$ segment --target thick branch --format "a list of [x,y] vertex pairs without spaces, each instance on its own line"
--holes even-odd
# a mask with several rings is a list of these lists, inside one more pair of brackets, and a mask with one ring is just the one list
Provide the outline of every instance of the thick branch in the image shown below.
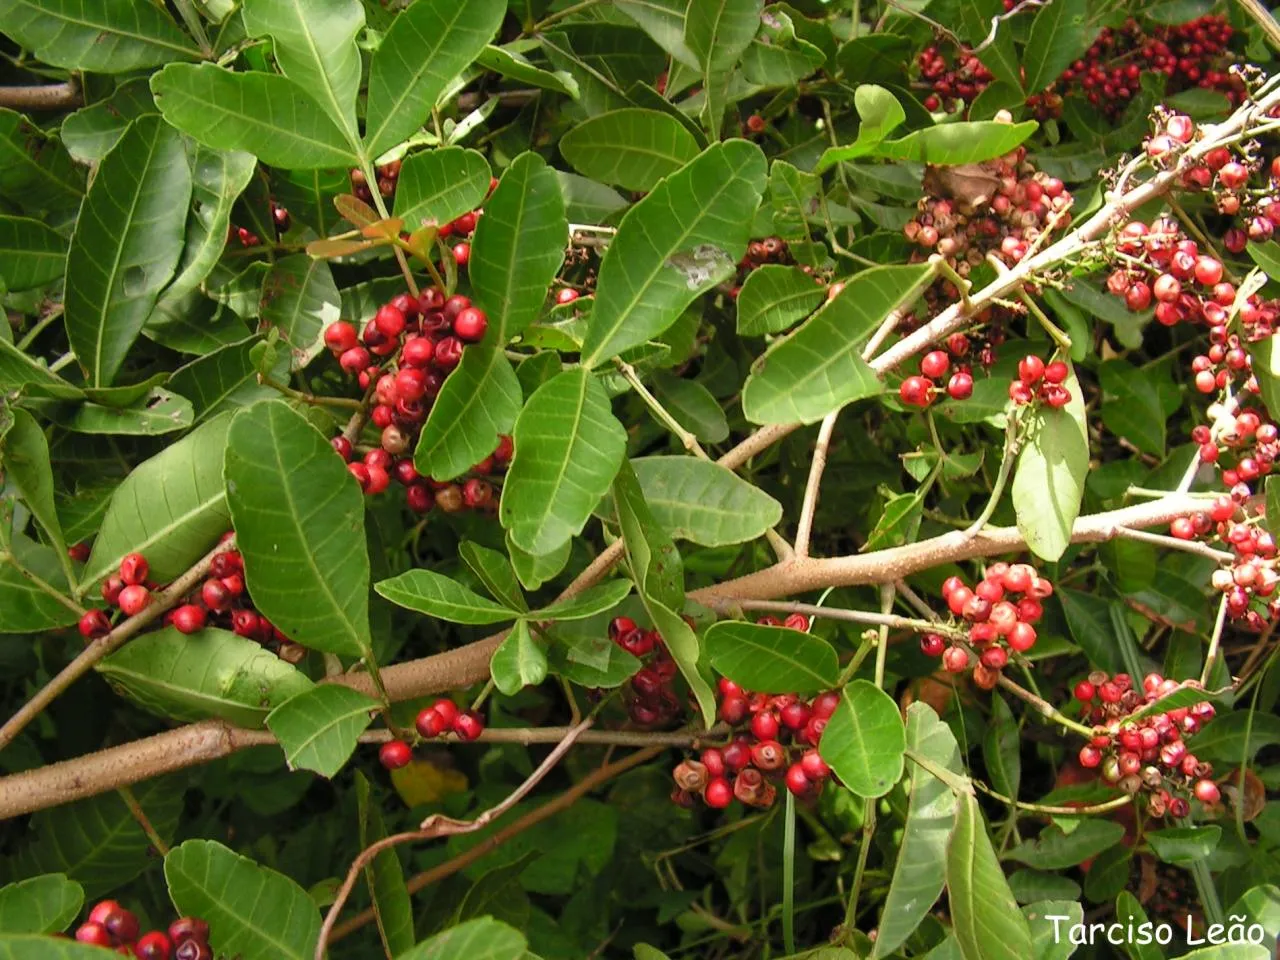
[[[0,779],[0,820],[89,796],[222,757],[245,747],[274,743],[270,732],[238,730],[218,721],[205,721],[127,744]],[[914,544],[868,554],[821,559],[797,558],[722,584],[694,591],[689,596],[696,601],[769,600],[827,587],[892,582],[940,564],[1022,551],[1026,543],[1015,527],[989,528],[971,539],[958,530]],[[490,655],[505,636],[504,632],[441,654],[384,668],[382,675],[391,700],[400,701],[439,693],[488,679]],[[1118,528],[1139,528],[1162,525],[1203,508],[1204,500],[1189,494],[1175,495],[1079,519],[1073,530],[1073,543],[1095,543],[1110,539]],[[598,581],[609,568],[603,561],[615,549],[609,548],[575,582],[575,593]],[[333,680],[373,694],[372,684],[367,674],[355,672]]]
[[73,82],[25,86],[0,86],[0,106],[19,111],[57,111],[72,110],[81,106],[83,102],[78,85]]

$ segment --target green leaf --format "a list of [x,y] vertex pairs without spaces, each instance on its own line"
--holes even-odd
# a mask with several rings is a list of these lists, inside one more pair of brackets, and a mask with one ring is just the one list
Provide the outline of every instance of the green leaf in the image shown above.
[[1205,947],[1182,954],[1180,960],[1270,960],[1273,955],[1266,947],[1260,944],[1246,943],[1224,943]]
[[743,75],[750,83],[764,87],[792,87],[822,67],[827,59],[826,54],[818,47],[798,37],[791,17],[776,5],[771,5],[762,20],[760,32],[752,41],[742,57],[741,64]]
[[473,573],[477,576],[489,592],[501,603],[517,613],[529,610],[511,563],[501,552],[483,546],[473,541],[464,541],[458,548],[459,556]]
[[[196,421],[205,420],[225,411],[233,411],[279,394],[273,388],[259,383],[256,358],[266,346],[260,338],[252,337],[221,348],[177,369],[168,382],[174,391],[191,400]],[[289,380],[290,357],[281,350],[270,373],[281,382]]]
[[857,679],[844,688],[839,705],[829,721],[819,747],[821,755],[847,788],[859,796],[869,798],[884,796],[902,778],[906,745],[906,733],[900,713],[892,698],[868,680]]
[[611,689],[619,686],[642,667],[641,661],[614,644],[607,636],[607,619],[561,622],[550,629],[554,642],[548,651],[549,666],[554,673],[571,682],[592,688]]
[[659,400],[681,425],[692,431],[699,440],[705,443],[721,443],[729,437],[729,427],[722,404],[701,382],[677,376],[665,370],[655,370],[652,374],[654,393]]
[[[86,897],[95,899],[137,878],[153,861],[152,843],[121,795],[115,791],[35,813],[27,829],[35,840],[15,858],[14,870],[20,874],[61,873],[82,885]],[[183,806],[184,791],[182,780],[169,777],[143,781],[130,789],[157,835],[167,843],[173,838]]]
[[899,139],[881,142],[876,148],[875,155],[889,159],[923,162],[938,165],[961,165],[981,162],[1006,154],[1024,142],[1039,126],[1034,120],[1011,124],[993,121],[944,123],[918,130]]
[[[394,849],[385,849],[376,855],[365,869],[365,877],[374,905],[374,918],[388,956],[399,953],[412,947],[415,941],[413,910],[401,862]],[[355,773],[355,783],[361,847],[365,849],[388,835],[380,806],[372,795],[370,783],[361,771]]]
[[34,877],[0,888],[0,932],[7,934],[32,933],[36,934],[62,932],[76,919],[84,900],[83,888],[59,872]]
[[231,418],[218,416],[136,467],[115,490],[81,580],[87,586],[116,571],[123,556],[136,551],[147,557],[153,578],[164,583],[180,575],[206,553],[231,526],[222,476],[222,462]]
[[[997,29],[993,39],[979,55],[980,60],[998,80],[1015,88],[1022,89],[1021,66],[1014,41],[1014,30],[1007,26]],[[985,43],[992,25],[992,18],[1006,13],[1001,0],[971,0],[958,6],[962,37],[970,46]],[[1027,87],[1028,91],[1033,92],[1044,88]]]
[[1124,661],[1120,651],[1114,641],[1111,616],[1112,602],[1094,595],[1068,589],[1056,590],[1072,638],[1085,653],[1089,661],[1100,669],[1115,672],[1125,669]]
[[826,290],[797,267],[775,264],[768,264],[751,271],[742,286],[736,301],[737,329],[741,336],[760,336],[785,330],[798,320],[808,315],[826,299]]
[[548,670],[548,662],[545,650],[532,635],[528,622],[522,619],[517,621],[498,648],[493,653],[490,666],[492,678],[498,690],[507,695],[513,695],[526,686],[536,686],[545,680]]
[[1122,889],[1128,885],[1132,873],[1133,859],[1133,850],[1123,844],[1118,844],[1105,850],[1090,862],[1085,880],[1084,891],[1090,902],[1098,903],[1114,899]]
[[31,934],[14,934],[0,933],[0,960],[100,960],[104,956],[103,948],[62,938]]
[[636,475],[630,464],[624,461],[614,480],[612,488],[620,526],[631,570],[644,607],[697,700],[706,726],[710,728],[716,714],[716,699],[708,681],[700,669],[701,651],[697,636],[681,616],[684,606],[683,568],[680,556],[669,536],[657,524],[644,498]]
[[364,530],[364,502],[358,486],[325,437],[284,402],[270,400],[235,414],[228,434],[225,467],[228,503],[244,562],[247,587],[257,609],[289,638],[313,649],[348,655],[367,655],[371,643],[368,616],[370,566]]
[[294,81],[282,76],[259,72],[235,73],[207,63],[198,65],[171,64],[152,76],[151,87],[157,105],[166,120],[201,143],[219,150],[245,150],[266,164],[292,170],[353,166],[359,159],[342,130],[313,98]]
[[1222,835],[1222,828],[1217,825],[1206,825],[1197,827],[1180,827],[1146,832],[1144,838],[1158,857],[1166,863],[1187,865],[1204,860],[1212,854],[1217,847]]
[[280,331],[281,339],[289,346],[294,370],[304,367],[323,350],[323,330],[340,317],[340,298],[329,264],[323,260],[314,260],[305,254],[296,254],[274,261],[263,281],[260,318],[262,324],[273,326]]
[[791,692],[807,695],[827,690],[836,685],[840,673],[835,649],[821,638],[793,629],[735,621],[719,621],[708,628],[703,639],[707,657],[713,669],[747,689],[765,693]]
[[245,0],[242,15],[247,34],[255,37],[270,36],[273,41],[273,54],[283,73],[316,101],[343,132],[353,147],[360,143],[355,109],[361,78],[361,57],[355,42],[356,36],[364,26],[364,10],[358,0],[330,0],[318,8],[301,0]]
[[215,717],[244,728],[261,728],[272,708],[311,688],[312,682],[300,671],[254,641],[225,630],[210,628],[186,636],[170,626],[143,634],[102,661],[96,668],[115,690],[164,718],[192,722]]
[[83,164],[97,163],[117,142],[131,121],[144,114],[156,111],[147,79],[143,77],[125,82],[117,87],[110,97],[84,107],[66,117],[59,131],[60,138],[73,158]]
[[569,598],[556,601],[535,611],[530,615],[530,619],[537,620],[560,621],[585,619],[614,608],[632,592],[632,582],[624,579],[614,579],[589,588]]
[[1159,713],[1165,713],[1176,709],[1189,707],[1204,702],[1216,702],[1217,698],[1208,694],[1198,687],[1183,686],[1146,704],[1131,713],[1127,719],[1134,722]]
[[305,891],[287,876],[260,865],[214,841],[192,839],[171,850],[164,860],[164,872],[172,901],[180,914],[200,917],[210,925],[210,945],[217,955],[235,956],[242,960],[312,960],[321,925],[318,909]]
[[[1136,925],[1147,923],[1148,918],[1141,904],[1134,895],[1126,889],[1116,896],[1115,915],[1119,917],[1131,918]],[[1132,960],[1164,960],[1163,951],[1155,944],[1140,944],[1136,943],[1121,943],[1121,947]]]
[[59,141],[32,124],[25,116],[11,110],[0,108],[0,195],[14,203],[26,212],[53,210],[63,211],[78,206],[84,191],[84,174],[75,165]]
[[673,537],[708,546],[719,546],[750,541],[762,535],[780,521],[783,508],[775,499],[726,468],[715,463],[684,456],[654,456],[631,461],[655,520]]
[[306,769],[331,779],[346,763],[357,745],[359,736],[370,724],[379,706],[377,701],[360,692],[339,684],[319,684],[307,688],[277,705],[266,718],[265,723],[279,741],[284,751],[289,770]]
[[563,70],[549,71],[536,67],[516,49],[518,43],[505,46],[487,45],[475,58],[476,65],[522,84],[559,93],[576,100],[579,96],[578,84],[571,74]]
[[840,47],[837,53],[837,62],[845,83],[852,87],[858,87],[868,84],[886,84],[903,79],[902,63],[910,58],[912,45],[908,38],[888,33],[879,33],[854,38]]
[[515,453],[504,484],[498,515],[516,545],[532,554],[548,554],[581,532],[600,498],[607,492],[625,453],[626,432],[612,414],[607,396],[598,381],[583,367],[561,373],[544,384],[530,397],[514,428]]
[[810,238],[808,223],[821,210],[822,200],[821,178],[815,174],[803,172],[783,160],[775,159],[770,168],[769,187],[775,233],[788,241],[806,240]]
[[476,151],[457,147],[442,147],[437,149],[414,153],[404,159],[397,182],[394,215],[404,220],[406,229],[415,230],[432,222],[443,225],[480,206],[488,192],[491,174],[489,165],[484,156]]
[[823,173],[837,164],[873,153],[887,136],[906,122],[906,114],[896,96],[873,83],[862,83],[854,93],[854,102],[861,122],[858,126],[858,139],[844,147],[827,147],[818,158],[818,165],[814,167],[814,173]]
[[66,256],[66,244],[63,238],[39,220],[9,216],[0,216],[0,278],[9,291],[21,291],[39,287],[63,276]]
[[1045,560],[1056,561],[1069,546],[1073,525],[1080,511],[1089,464],[1089,450],[1085,410],[1081,388],[1073,370],[1064,385],[1072,397],[1065,407],[1054,409],[1041,405],[1034,408],[1030,438],[1019,456],[1012,487],[1012,496],[1019,530],[1033,553]]
[[442,92],[483,50],[496,33],[506,13],[505,0],[470,0],[466,4],[447,0],[419,0],[396,16],[373,56],[369,76],[366,144],[368,154],[373,158],[407,138],[423,125]]
[[1073,943],[1069,936],[1063,938],[1061,931],[1084,922],[1084,910],[1080,903],[1073,901],[1046,901],[1025,905],[1021,911],[1028,924],[1032,939],[1032,952],[1028,955],[1038,960],[1067,960],[1077,950],[1077,944]]
[[660,111],[634,108],[625,108],[593,116],[572,129],[560,140],[559,147],[565,160],[582,175],[594,180],[638,191],[652,190],[661,179],[675,172],[697,156],[699,152],[695,139],[677,120]]
[[[11,408],[7,411],[13,420],[7,429],[0,429],[0,460],[6,475],[59,554],[65,553],[66,546],[54,501],[54,482],[51,468],[48,443],[39,425],[27,411],[21,408]],[[0,408],[0,422],[6,412]]]
[[750,421],[760,423],[814,422],[854,400],[879,393],[884,385],[860,354],[868,340],[892,310],[913,300],[934,274],[928,264],[905,266],[882,266],[863,271],[849,280],[844,289],[794,332],[774,344],[755,364],[742,392],[743,412]]
[[1011,798],[1017,797],[1021,778],[1021,730],[1011,710],[1002,697],[993,693],[991,702],[992,710],[983,742],[983,757],[991,784],[996,790]]
[[1143,451],[1163,457],[1166,440],[1165,414],[1160,401],[1158,384],[1151,374],[1120,359],[1105,361],[1098,370],[1104,397],[1101,408],[1102,422],[1112,433],[1130,440]]
[[923,512],[923,497],[920,491],[891,496],[885,503],[884,508],[871,532],[867,536],[864,550],[876,550],[903,545],[915,541]]
[[523,935],[517,930],[490,917],[483,917],[459,924],[419,944],[408,952],[398,956],[396,960],[457,960],[462,957],[468,960],[526,960],[527,943]]
[[582,352],[584,366],[596,367],[629,348],[640,345],[665,331],[696,297],[728,277],[746,248],[750,224],[743,211],[756,209],[765,186],[765,161],[759,147],[741,140],[714,144],[664,181],[626,213],[602,261],[595,302]]
[[1110,820],[1084,819],[1069,833],[1065,833],[1057,826],[1048,827],[1034,840],[1026,841],[1008,852],[1007,857],[1027,864],[1041,870],[1060,870],[1075,866],[1120,842],[1124,832],[1123,825]]
[[51,66],[100,73],[125,73],[182,58],[194,58],[198,51],[162,8],[143,0],[113,0],[107,4],[86,0],[13,0],[0,9],[0,31],[34,53],[36,58]]
[[[872,960],[892,954],[913,933],[932,908],[944,888],[947,842],[956,819],[957,800],[950,788],[920,766],[912,765],[907,812],[892,878],[879,923],[877,938],[871,956]],[[926,703],[914,702],[907,709],[906,748],[961,777],[965,773],[955,736]]]
[[1280,888],[1273,884],[1264,884],[1253,887],[1239,897],[1230,909],[1226,911],[1228,918],[1241,915],[1245,916],[1250,923],[1260,923],[1267,932],[1262,944],[1274,957],[1277,935],[1280,930]]
[[991,843],[983,816],[976,800],[971,794],[960,795],[956,825],[947,849],[946,873],[953,927],[964,960],[1024,960],[1032,955],[1031,935],[1025,918],[1018,908]]
[[157,302],[156,310],[163,314],[181,311],[180,303],[190,294],[197,290],[218,262],[226,245],[232,209],[237,199],[249,183],[256,168],[255,158],[250,153],[215,150],[190,142],[187,147],[192,175],[193,209],[187,220],[186,241],[176,275]]
[[7,393],[22,390],[38,395],[67,400],[75,400],[84,398],[84,391],[70,383],[27,354],[17,349],[11,342],[0,336],[0,389]]
[[[0,562],[0,634],[38,632],[75,623],[80,618],[75,611],[35,585],[22,574],[12,561],[6,558]],[[67,589],[61,558],[52,548],[36,543],[19,534],[13,534],[6,548],[24,569],[34,574],[61,591]]]
[[[432,407],[414,456],[420,473],[442,480],[459,476],[493,452],[500,434],[508,434],[516,424],[522,396],[517,379],[503,351],[508,342],[536,319],[545,301],[549,287],[563,263],[563,252],[567,229],[562,196],[555,175],[537,154],[524,153],[508,168],[486,206],[472,242],[468,271],[476,306],[485,311],[490,324],[483,342],[465,349],[461,364],[450,374]],[[557,543],[535,546],[525,542],[522,546],[533,553],[548,553]]]
[[181,137],[157,116],[136,119],[100,165],[83,205],[66,259],[65,326],[72,347],[94,386],[110,385],[146,321],[162,288],[171,278],[178,263],[192,181]]
[[1008,881],[1016,899],[1023,904],[1045,899],[1077,899],[1081,894],[1081,887],[1076,881],[1058,874],[1023,868],[1009,875]]
[[377,583],[374,588],[378,594],[399,606],[450,622],[474,625],[493,624],[515,619],[520,613],[473,592],[447,576],[425,569],[413,569],[397,576]]
[[728,86],[729,74],[746,51],[759,28],[762,0],[716,0],[712,2],[691,4],[686,12],[683,42],[701,65],[706,102],[705,111],[705,126],[713,139],[718,139]]
[[1027,67],[1025,89],[1029,91],[1042,91],[1059,77],[1064,70],[1087,51],[1102,25],[1090,25],[1087,0],[1056,1],[1040,9],[1032,23],[1026,47],[1023,52],[1023,62]]
[[1247,245],[1247,253],[1257,266],[1273,280],[1280,278],[1280,244],[1275,241],[1257,242],[1250,241]]
[[542,555],[532,554],[522,550],[513,542],[509,531],[505,537],[506,546],[510,557],[512,566],[522,586],[529,591],[539,589],[543,584],[559,575],[564,569],[571,553],[572,541],[567,539],[558,549]]

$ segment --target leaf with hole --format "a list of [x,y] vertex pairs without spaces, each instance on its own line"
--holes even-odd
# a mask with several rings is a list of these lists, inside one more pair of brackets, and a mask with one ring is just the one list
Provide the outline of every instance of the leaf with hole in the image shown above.
[[505,622],[516,618],[520,613],[475,593],[451,578],[428,569],[415,569],[375,584],[375,589],[378,594],[401,607],[454,623],[481,625]]
[[[461,364],[450,374],[432,407],[415,452],[415,463],[420,473],[442,480],[457,477],[492,453],[501,435],[511,433],[520,413],[522,396],[519,383],[504,352],[507,342],[534,321],[543,307],[549,287],[563,263],[563,247],[568,232],[562,197],[555,175],[538,155],[525,152],[510,165],[487,203],[473,238],[468,269],[475,305],[486,313],[489,325],[484,340],[465,349]],[[535,545],[528,540],[521,545],[532,553],[546,553],[558,543]]]
[[1032,955],[1030,929],[1014,899],[989,837],[986,824],[976,799],[970,793],[959,796],[957,819],[946,853],[946,877],[954,932],[964,960],[1023,960]]
[[309,648],[346,655],[364,655],[370,648],[368,605],[370,566],[364,530],[364,502],[358,485],[322,434],[284,402],[267,401],[241,411],[230,421],[224,467],[228,504],[244,562],[246,586],[257,610],[285,635]]
[[102,661],[96,668],[114,689],[161,717],[190,722],[216,717],[245,728],[260,728],[270,711],[279,704],[311,688],[312,683],[302,672],[255,642],[223,629],[209,628],[187,636],[168,626],[160,630],[143,634]]
[[585,366],[597,367],[631,347],[637,347],[665,331],[694,299],[728,277],[747,247],[749,225],[740,212],[757,207],[765,186],[765,160],[758,146],[737,140],[714,144],[660,184],[625,214],[601,264],[598,286],[582,354]]
[[742,392],[743,412],[754,423],[815,422],[849,402],[881,392],[883,384],[861,354],[868,340],[891,312],[914,301],[933,274],[929,265],[885,266],[868,269],[848,280],[843,290],[791,334],[775,342],[755,364]]
[[497,32],[507,10],[504,0],[470,0],[464,4],[446,0],[420,0],[397,14],[371,59],[368,88],[368,112],[365,141],[368,154],[374,158],[420,130],[444,90],[484,49]]
[[[912,764],[907,811],[892,877],[881,915],[872,960],[892,954],[914,932],[935,904],[945,885],[945,863],[948,840],[956,820],[957,800],[951,788],[921,766]],[[916,702],[907,707],[906,742],[907,749],[960,777],[965,774],[957,740],[951,730],[926,703]]]
[[265,723],[283,747],[289,770],[306,769],[331,779],[344,766],[356,747],[360,735],[370,724],[379,706],[377,701],[358,691],[339,684],[321,684],[310,686],[280,703],[266,716]]
[[515,454],[503,487],[499,515],[513,542],[525,551],[537,555],[550,553],[580,533],[616,474],[625,452],[626,433],[612,412],[601,384],[583,367],[562,373],[543,384],[529,399],[514,427]]
[[826,641],[808,633],[787,628],[724,619],[714,624],[705,633],[703,643],[709,663],[716,671],[747,690],[766,693],[794,693],[807,696],[832,688],[838,682],[839,668],[836,650]]
[[86,196],[66,258],[65,325],[70,344],[94,386],[110,386],[143,327],[163,287],[171,279],[178,264],[191,188],[191,175],[181,137],[158,117],[151,115],[136,119],[102,162]]
[[903,775],[906,744],[905,728],[896,704],[886,693],[867,680],[857,679],[844,688],[838,707],[829,720],[819,748],[822,756],[847,788],[859,796],[871,798],[886,795]]
[[214,841],[193,838],[172,849],[165,857],[164,872],[172,902],[181,914],[200,917],[210,925],[210,945],[217,955],[237,956],[241,960],[312,960],[321,925],[318,909],[308,894],[289,877],[260,865]]

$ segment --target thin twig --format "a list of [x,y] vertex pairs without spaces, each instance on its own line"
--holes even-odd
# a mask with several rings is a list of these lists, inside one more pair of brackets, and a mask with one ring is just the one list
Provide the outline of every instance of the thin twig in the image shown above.
[[614,360],[622,376],[660,422],[676,435],[686,450],[698,458],[707,461],[711,459],[706,453],[693,433],[685,429],[652,393],[645,386],[632,365],[620,359]]
[[821,617],[838,621],[881,626],[889,629],[908,630],[918,632],[933,632],[958,638],[967,636],[967,631],[928,620],[908,618],[890,614],[821,606],[805,603],[786,601],[752,600],[747,599],[739,600],[729,597],[716,597],[705,605],[721,612],[732,612],[736,609],[790,614],[797,613],[812,617]]
[[985,39],[977,45],[970,48],[970,53],[979,53],[995,42],[999,25],[1002,22],[1013,17],[1030,8],[1048,6],[1053,0],[1023,0],[1012,9],[1004,13],[992,16],[990,29]]
[[981,513],[961,534],[967,539],[977,536],[989,521],[997,508],[1012,470],[1018,450],[1021,421],[1020,414],[1016,411],[1009,416],[1006,428],[1006,436],[1001,461],[991,493]]
[[796,556],[804,558],[809,556],[811,534],[822,478],[826,465],[829,446],[839,413],[839,409],[828,414],[822,421],[813,451],[811,464],[803,499],[794,546]]
[[1201,676],[1201,685],[1207,688],[1218,657],[1220,644],[1225,625],[1227,609],[1227,597],[1225,593],[1221,599]]
[[1215,560],[1218,564],[1231,563],[1235,556],[1229,552],[1216,549],[1202,542],[1191,540],[1183,540],[1173,537],[1118,526],[1114,531],[1115,537],[1146,543],[1157,546],[1189,553]]
[[74,600],[21,564],[11,552],[0,551],[0,564],[7,562],[23,577],[44,593],[56,600],[79,617],[85,615],[86,609]]
[[327,913],[316,945],[315,960],[325,960],[326,946],[341,911],[365,867],[380,853],[402,843],[422,841],[475,832],[482,829],[521,801],[546,777],[573,745],[575,741],[593,722],[593,718],[589,718],[570,730],[526,780],[497,805],[486,810],[471,821],[460,821],[442,814],[433,814],[423,821],[419,830],[392,835],[365,848],[352,864]]
[[169,853],[169,846],[158,833],[144,810],[129,787],[124,785],[117,791],[124,801],[130,812],[147,837],[151,845],[162,858]]

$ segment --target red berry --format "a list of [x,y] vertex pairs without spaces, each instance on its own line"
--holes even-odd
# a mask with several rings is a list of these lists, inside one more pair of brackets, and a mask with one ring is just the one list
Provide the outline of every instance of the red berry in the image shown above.
[[1092,701],[1095,695],[1096,691],[1094,684],[1087,680],[1083,680],[1076,684],[1073,692],[1076,699],[1084,703],[1088,703]]
[[1196,799],[1206,806],[1210,806],[1216,804],[1220,799],[1220,791],[1217,785],[1211,780],[1203,779],[1195,783],[1193,790]]
[[813,717],[825,720],[832,716],[840,704],[841,696],[837,691],[828,691],[818,695],[811,703]]
[[474,343],[482,340],[487,329],[487,317],[485,313],[476,307],[468,307],[459,313],[453,322],[453,329],[458,338],[465,342]]
[[471,233],[475,228],[477,220],[476,216],[474,212],[467,212],[456,218],[452,223],[455,232],[461,235],[466,235]]
[[1192,540],[1195,536],[1195,531],[1193,523],[1191,519],[1187,517],[1179,517],[1172,522],[1170,528],[1170,532],[1173,537],[1182,540]]
[[810,627],[810,623],[809,619],[806,615],[798,613],[788,614],[783,623],[783,627],[802,632],[807,632]]
[[752,718],[750,726],[753,734],[758,740],[772,740],[777,737],[780,729],[778,717],[772,711],[761,711]]
[[1070,371],[1066,363],[1062,361],[1054,361],[1046,366],[1044,372],[1044,378],[1047,383],[1052,384],[1061,384],[1068,378]]
[[757,769],[767,772],[779,769],[786,761],[786,754],[781,744],[775,740],[767,739],[756,743],[752,748],[752,763]]
[[1087,769],[1092,769],[1098,767],[1102,759],[1102,754],[1099,748],[1090,744],[1086,744],[1079,752],[1078,759],[1081,766]]
[[808,750],[802,756],[800,763],[808,778],[814,782],[828,777],[831,771],[829,766],[816,750]]
[[111,935],[101,923],[90,921],[78,927],[75,933],[76,941],[93,945],[108,947],[113,945]]
[[140,931],[139,922],[135,914],[121,907],[117,906],[115,910],[109,912],[101,923],[116,942],[126,941],[131,942],[136,940]]
[[909,376],[901,383],[899,391],[901,401],[908,406],[914,406],[922,408],[929,406],[932,399],[932,385],[929,380],[921,376]]
[[555,298],[557,303],[563,305],[574,301],[579,298],[580,294],[576,289],[566,287],[560,289],[557,293]]
[[1027,623],[1017,621],[1007,635],[1007,640],[1011,648],[1018,652],[1024,653],[1033,647],[1037,639],[1037,635],[1034,627]]
[[339,363],[342,369],[350,375],[354,375],[362,372],[370,365],[371,359],[369,351],[364,346],[357,346],[345,350],[339,358]]
[[727,808],[733,800],[733,787],[725,777],[713,777],[709,782],[703,792],[703,800],[710,807],[717,809]]
[[473,711],[466,711],[457,715],[453,722],[453,730],[462,741],[474,741],[480,736],[484,728],[484,723],[479,714]]
[[1194,275],[1197,283],[1207,286],[1216,286],[1222,279],[1224,271],[1223,264],[1213,256],[1199,256],[1195,262]]
[[950,358],[945,351],[935,350],[925,354],[920,364],[921,373],[925,376],[934,379],[942,377],[950,367]]
[[132,617],[143,611],[150,603],[151,595],[148,589],[140,584],[130,584],[122,589],[119,596],[119,607],[127,617]]
[[1249,175],[1248,167],[1237,161],[1230,161],[1219,169],[1217,175],[1220,184],[1228,190],[1233,190],[1243,186],[1247,182]]
[[452,727],[460,712],[456,704],[452,700],[445,698],[440,698],[432,705],[431,709],[440,714],[445,720],[448,725]]
[[151,931],[140,938],[134,949],[138,960],[170,960],[172,948],[172,944],[169,937],[165,933],[158,931]]
[[252,639],[257,637],[261,628],[261,621],[259,616],[255,611],[244,609],[233,611],[231,619],[233,632],[240,636]]
[[802,730],[811,718],[813,712],[811,707],[803,701],[796,700],[783,707],[780,713],[780,718],[783,726],[794,731]]
[[391,770],[405,767],[412,760],[412,751],[408,744],[400,740],[392,740],[382,745],[379,751],[379,760],[386,769]]
[[358,346],[358,334],[354,325],[346,321],[337,321],[327,326],[324,333],[324,340],[327,347],[332,351],[339,354]]
[[948,672],[955,673],[963,672],[968,667],[969,661],[969,655],[963,648],[956,646],[952,646],[947,649],[943,655],[943,666]]
[[[205,581],[201,593],[201,598],[205,606],[210,610],[216,612],[222,612],[228,609],[233,598],[221,580],[212,578]],[[359,466],[363,469],[363,465],[352,465]]]
[[206,620],[206,614],[203,608],[195,604],[184,604],[173,611],[172,622],[175,629],[184,634],[191,634],[199,631],[204,627]]
[[766,123],[763,117],[756,114],[748,115],[746,122],[746,127],[749,132],[756,133],[760,133],[765,129]]
[[452,254],[458,265],[464,266],[469,262],[470,252],[470,244],[466,242],[460,242],[452,247]]
[[1033,384],[1040,380],[1045,371],[1045,364],[1040,358],[1033,355],[1028,355],[1021,360],[1018,365],[1019,378],[1025,384]]
[[729,725],[736,725],[744,721],[748,714],[748,702],[745,697],[738,695],[727,695],[721,701],[718,712],[721,720]]
[[1136,312],[1145,310],[1151,305],[1152,293],[1151,287],[1142,281],[1137,281],[1131,285],[1125,296],[1126,307],[1130,310]]
[[103,609],[90,609],[80,619],[78,625],[79,632],[85,640],[94,640],[107,635],[111,629],[111,622]]
[[181,917],[173,922],[168,929],[168,934],[172,942],[179,945],[189,940],[207,941],[209,934],[208,924],[204,920],[193,917]]
[[149,565],[145,558],[139,553],[130,553],[123,558],[120,564],[119,573],[121,578],[126,585],[133,585],[145,583],[149,573]]
[[972,396],[974,385],[973,377],[968,373],[961,371],[952,375],[947,385],[947,392],[949,397],[954,400],[961,401],[967,399]]
[[431,708],[426,708],[418,712],[415,722],[415,726],[419,734],[424,738],[429,739],[439,736],[451,728],[451,724],[439,712]]
[[413,336],[406,340],[401,352],[401,362],[408,367],[423,368],[429,364],[434,356],[435,348],[434,340],[424,336]]
[[785,783],[788,790],[796,796],[804,796],[809,792],[812,786],[811,782],[800,763],[796,763],[788,767],[785,776]]
[[937,657],[942,655],[946,648],[946,641],[942,636],[934,633],[928,633],[922,635],[920,639],[920,646],[921,652],[928,656]]
[[391,339],[398,338],[404,331],[407,322],[404,312],[391,304],[385,304],[379,308],[373,319],[374,324],[379,332],[385,337]]

